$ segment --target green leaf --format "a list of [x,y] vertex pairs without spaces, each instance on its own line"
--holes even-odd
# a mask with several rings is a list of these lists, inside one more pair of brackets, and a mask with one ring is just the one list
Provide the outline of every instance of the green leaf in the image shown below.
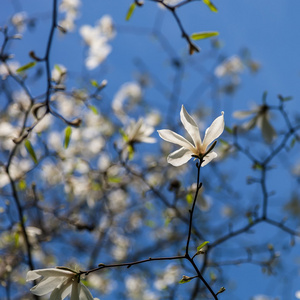
[[35,164],[39,163],[38,162],[35,152],[32,146],[32,145],[29,140],[25,140],[25,147],[27,151],[31,157]]
[[186,196],[186,200],[188,204],[191,204],[193,201],[193,194],[192,193],[188,193]]
[[26,181],[23,179],[21,179],[18,184],[19,189],[21,190],[25,190],[27,185],[26,186]]
[[291,141],[290,146],[290,148],[293,148],[297,140],[295,139],[297,138],[293,138]]
[[207,5],[211,11],[216,12],[218,12],[218,10],[210,0],[203,0],[203,3]]
[[126,15],[125,21],[126,20],[127,22],[131,17],[136,7],[136,3],[134,1],[130,6]]
[[30,62],[25,65],[22,66],[15,71],[18,73],[19,73],[31,68],[36,65],[36,62],[34,61],[32,62]]
[[66,149],[68,148],[70,141],[72,130],[73,129],[69,126],[68,126],[65,131],[64,147]]
[[62,70],[61,69],[59,65],[55,64],[54,67],[60,74]]
[[211,32],[205,32],[193,33],[190,37],[192,38],[190,39],[197,40],[204,39],[219,35],[219,32],[213,31]]
[[225,127],[225,131],[229,133],[229,134],[233,134],[233,131],[230,127],[226,126]]
[[188,282],[192,280],[194,278],[189,277],[184,275],[180,281],[179,280],[179,284],[183,284]]
[[209,241],[206,241],[204,242],[197,247],[197,251],[201,250],[203,247],[209,243]]
[[97,81],[95,80],[91,80],[90,82],[92,86],[93,86],[97,88],[99,87],[99,85]]
[[108,182],[113,183],[118,183],[122,182],[122,181],[121,177],[109,177],[108,180]]
[[92,109],[92,112],[96,115],[98,115],[99,114],[97,108],[95,106],[91,105],[88,106],[88,107],[91,111]]

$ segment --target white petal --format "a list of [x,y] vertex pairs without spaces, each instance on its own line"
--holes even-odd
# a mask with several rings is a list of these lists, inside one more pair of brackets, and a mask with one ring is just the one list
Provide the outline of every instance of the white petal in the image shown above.
[[181,121],[184,126],[186,130],[189,134],[193,140],[196,148],[200,148],[200,147],[202,143],[199,131],[199,129],[195,121],[194,120],[188,113],[185,109],[183,105],[182,106],[180,114]]
[[209,144],[210,144],[221,135],[224,130],[225,123],[224,122],[224,112],[222,112],[222,115],[215,119],[209,128],[206,130],[205,135],[203,142],[203,146],[205,147],[205,150]]
[[162,139],[166,140],[165,141],[180,145],[181,146],[190,150],[191,151],[195,150],[194,149],[193,145],[183,137],[180,135],[170,130],[164,129],[166,130],[158,130],[158,133]]
[[52,291],[64,281],[66,281],[66,277],[46,277],[41,281],[37,284],[37,285],[30,289],[30,291],[34,294],[39,296],[47,294],[51,291]]
[[86,286],[80,282],[79,287],[79,300],[92,300],[94,299],[92,295]]
[[204,167],[206,165],[215,158],[217,157],[217,153],[213,152],[211,152],[205,156],[204,159],[204,160],[201,166]]
[[53,291],[50,296],[50,299],[48,300],[60,300],[65,299],[66,296],[70,294],[71,288],[72,282],[73,284],[73,279],[71,278],[69,278],[66,280],[56,288]]
[[71,297],[70,300],[79,300],[79,285],[77,280],[75,277],[75,280],[72,285]]
[[74,276],[74,272],[73,274],[71,271],[54,268],[50,268],[46,269],[39,269],[31,271],[30,270],[27,274],[26,281],[34,280],[40,277],[41,276],[48,277],[67,276]]
[[141,142],[146,143],[156,143],[156,139],[152,137],[142,137],[140,140]]
[[178,150],[173,152],[168,156],[167,161],[174,166],[180,166],[184,164],[189,161],[192,157],[193,152],[185,148],[181,148]]
[[246,118],[254,113],[253,111],[236,111],[233,113],[233,117],[234,117],[238,119],[242,119]]

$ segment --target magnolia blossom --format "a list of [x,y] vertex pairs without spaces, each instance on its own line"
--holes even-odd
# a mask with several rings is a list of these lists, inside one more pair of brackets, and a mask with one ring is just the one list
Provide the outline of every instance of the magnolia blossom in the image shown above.
[[133,120],[132,119],[130,123],[128,126],[125,130],[125,132],[128,138],[128,142],[131,143],[138,142],[151,143],[155,143],[156,139],[149,136],[153,133],[154,129],[153,127],[145,123],[144,119],[140,118],[137,122]]
[[198,126],[194,120],[188,113],[182,105],[180,115],[181,121],[186,130],[192,139],[193,140],[193,144],[186,139],[182,136],[170,130],[157,130],[161,138],[169,142],[182,146],[180,149],[172,153],[168,156],[167,161],[174,166],[180,166],[189,161],[193,157],[203,160],[202,166],[204,166],[210,162],[213,159],[217,157],[217,153],[213,152],[208,146],[216,139],[221,135],[224,129],[224,112],[217,118],[213,122],[209,128],[207,128],[203,141],[202,140],[200,135]]
[[79,274],[74,271],[68,269],[52,268],[47,269],[40,269],[28,272],[27,274],[26,281],[36,280],[41,277],[44,277],[37,285],[30,289],[32,293],[38,296],[42,296],[47,294],[51,291],[50,299],[55,299],[64,300],[70,293],[70,300],[94,300],[90,292],[85,285],[80,282]]
[[247,122],[246,122],[242,125],[242,129],[246,130],[250,130],[254,128],[256,126],[261,130],[264,140],[269,144],[273,142],[277,136],[275,129],[274,129],[269,120],[270,119],[269,108],[267,105],[261,105],[263,106],[258,106],[253,108],[252,110],[246,111],[238,111],[234,112],[233,116],[238,119],[243,119],[252,116],[252,118]]

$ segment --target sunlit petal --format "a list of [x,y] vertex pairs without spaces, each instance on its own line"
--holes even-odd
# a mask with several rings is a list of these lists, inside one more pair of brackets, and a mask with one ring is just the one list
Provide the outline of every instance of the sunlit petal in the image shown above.
[[170,130],[165,129],[163,130],[158,130],[158,134],[159,134],[161,138],[168,142],[170,142],[176,144],[177,144],[190,150],[191,151],[193,151],[194,148],[192,144],[183,137],[180,135]]
[[48,293],[53,290],[64,281],[66,280],[66,277],[45,277],[43,280],[38,283],[39,284],[30,289],[30,291],[34,294],[39,296],[44,295]]
[[174,166],[180,166],[184,164],[192,158],[192,154],[194,154],[189,150],[185,148],[181,148],[178,150],[173,152],[168,156],[167,161]]
[[222,112],[222,115],[215,119],[209,128],[206,130],[205,135],[203,142],[203,144],[204,148],[205,148],[221,135],[224,130],[225,123],[224,122],[224,112]]
[[50,296],[50,299],[48,300],[59,300],[63,299],[70,293],[72,281],[72,278],[69,278],[66,280],[54,289]]
[[88,289],[84,284],[80,283],[79,284],[79,300],[92,300],[94,299],[92,295]]
[[193,140],[196,148],[200,148],[200,147],[202,143],[199,131],[199,129],[195,121],[194,120],[188,113],[185,109],[183,105],[182,106],[180,114],[181,120],[181,121],[184,126],[186,130]]
[[206,165],[215,158],[217,157],[217,153],[215,152],[211,152],[205,156],[204,159],[204,160],[201,166],[202,166],[202,167]]

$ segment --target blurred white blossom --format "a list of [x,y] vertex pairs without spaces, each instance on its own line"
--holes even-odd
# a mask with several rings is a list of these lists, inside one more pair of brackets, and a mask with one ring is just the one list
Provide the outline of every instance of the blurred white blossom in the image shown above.
[[65,15],[64,19],[60,21],[59,25],[63,28],[68,31],[73,31],[75,27],[75,21],[78,17],[79,13],[79,6],[81,5],[81,1],[79,0],[62,0],[62,1],[59,6],[59,11],[65,13]]
[[86,63],[86,67],[90,70],[94,69],[104,61],[107,57],[111,51],[111,46],[107,43],[112,39],[113,39],[116,33],[113,24],[112,18],[108,15],[104,15],[97,23],[95,27],[88,25],[84,25],[81,27],[79,32],[87,46],[89,47],[88,51],[88,55],[85,62]]
[[[114,97],[112,103],[112,107],[117,117],[124,123],[129,119],[127,112],[141,101],[142,95],[142,91],[141,87],[138,83],[134,82],[128,82],[124,84],[123,84],[119,90]],[[126,106],[125,105],[125,100],[129,100]]]
[[230,57],[225,60],[219,65],[216,68],[214,72],[217,77],[231,76],[235,76],[242,72],[244,68],[241,58],[235,55],[231,57]]
[[24,11],[16,13],[12,16],[11,21],[14,26],[19,33],[21,33],[25,30],[27,17],[27,13]]
[[256,106],[252,109],[248,111],[235,111],[233,114],[234,117],[238,119],[242,119],[251,117],[252,118],[248,121],[242,124],[241,129],[245,130],[247,131],[252,129],[256,126],[261,130],[263,137],[266,142],[270,144],[271,143],[276,139],[277,135],[275,130],[271,124],[269,120],[270,119],[269,108],[267,105],[262,105],[260,106]]

